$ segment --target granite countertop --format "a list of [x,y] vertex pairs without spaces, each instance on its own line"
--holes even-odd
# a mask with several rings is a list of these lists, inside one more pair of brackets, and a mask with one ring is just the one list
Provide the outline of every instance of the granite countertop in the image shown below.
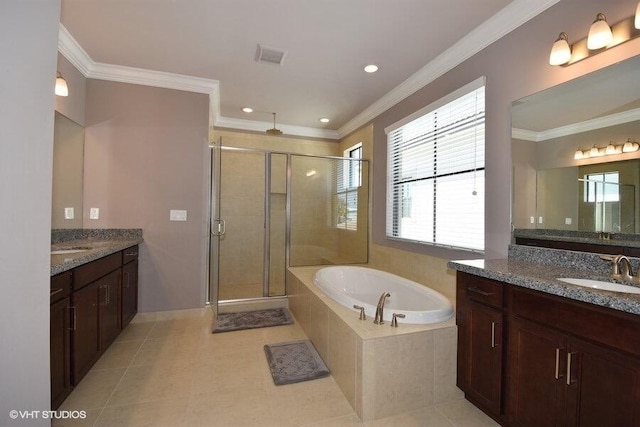
[[640,315],[640,294],[632,294],[615,292],[583,287],[562,282],[556,279],[564,277],[580,278],[622,283],[639,287],[638,283],[634,283],[611,279],[608,275],[588,270],[533,262],[529,260],[507,258],[509,259],[451,261],[447,264],[451,268],[463,272],[503,282],[510,284],[592,304]]
[[61,273],[95,260],[101,258],[142,243],[143,242],[141,230],[93,230],[80,233],[66,232],[64,233],[72,238],[68,240],[56,238],[52,238],[51,251],[79,248],[84,248],[79,252],[55,255],[51,254],[51,276]]

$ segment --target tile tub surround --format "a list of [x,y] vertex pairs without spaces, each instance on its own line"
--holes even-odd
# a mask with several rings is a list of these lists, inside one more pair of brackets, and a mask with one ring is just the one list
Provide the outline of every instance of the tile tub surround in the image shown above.
[[358,311],[346,308],[331,299],[312,283],[313,276],[320,267],[291,267],[288,272],[289,308],[328,366],[334,379],[361,420],[368,421],[461,399],[464,395],[456,386],[456,344],[457,330],[454,317],[442,323],[423,325],[399,324],[399,328],[390,328],[390,322],[376,326],[370,316],[365,322],[358,319]]
[[[638,283],[610,279],[611,262],[600,259],[599,254],[553,249],[539,248],[517,245],[511,245],[509,249],[508,259],[455,261],[449,262],[449,267],[456,270],[483,277],[588,303],[640,315],[640,295],[613,292],[588,288],[559,281],[556,278],[565,277],[582,278],[617,282],[640,287]],[[635,271],[640,267],[640,260],[636,258],[629,258]]]
[[55,275],[79,266],[114,253],[142,243],[143,241],[141,229],[94,229],[90,230],[56,230],[52,231],[52,250],[78,246],[87,247],[91,247],[92,249],[76,253],[57,255],[51,255],[51,276]]

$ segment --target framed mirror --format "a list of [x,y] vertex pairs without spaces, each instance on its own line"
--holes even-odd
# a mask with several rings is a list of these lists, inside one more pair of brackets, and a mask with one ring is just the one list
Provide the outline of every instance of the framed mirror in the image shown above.
[[77,228],[83,228],[83,166],[84,144],[84,128],[80,125],[56,111],[54,126],[54,146],[52,192],[52,229]]
[[515,233],[527,231],[568,240],[615,235],[618,239],[637,240],[640,247],[640,128],[640,55],[514,102],[512,106],[512,137],[513,191],[512,222]]

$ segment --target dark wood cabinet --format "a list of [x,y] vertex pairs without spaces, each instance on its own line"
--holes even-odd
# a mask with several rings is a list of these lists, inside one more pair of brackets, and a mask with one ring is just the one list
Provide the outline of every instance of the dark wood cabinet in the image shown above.
[[72,274],[68,271],[51,277],[50,286],[50,359],[51,385],[51,407],[56,409],[72,390],[71,379],[71,363],[70,348],[71,334],[70,327],[72,311],[70,301]]
[[51,408],[57,408],[72,390],[71,381],[70,335],[70,301],[69,296],[51,305],[50,310],[50,359],[51,381]]
[[510,319],[509,328],[508,366],[507,403],[509,420],[511,424],[525,427],[554,426],[565,426],[565,415],[564,404],[567,395],[565,358],[567,353],[567,342],[564,336],[546,328],[518,318]]
[[[640,426],[640,341],[640,316],[493,281],[459,272],[457,289],[458,351],[458,384],[470,401],[502,424],[508,426]],[[503,352],[498,356],[485,343],[490,335],[489,343],[503,345]]]
[[98,301],[99,349],[102,354],[118,335],[121,329],[120,324],[120,297],[121,269],[117,269],[98,281]]
[[122,283],[121,294],[121,324],[122,328],[126,327],[137,313],[138,297],[138,246],[136,246],[123,251]]
[[457,298],[458,306],[457,314],[458,336],[458,385],[466,394],[469,399],[497,416],[501,413],[502,391],[503,345],[502,332],[503,328],[502,293],[502,285],[496,282],[476,279],[472,276],[460,275]]
[[72,380],[74,387],[81,380],[98,358],[100,350],[99,346],[98,335],[99,326],[98,321],[98,301],[100,288],[100,284],[95,282],[73,293],[72,350],[73,371]]

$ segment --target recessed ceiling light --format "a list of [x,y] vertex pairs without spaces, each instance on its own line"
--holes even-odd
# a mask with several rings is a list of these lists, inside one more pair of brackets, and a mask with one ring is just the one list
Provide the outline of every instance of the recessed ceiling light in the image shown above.
[[331,120],[328,118],[320,118],[319,121],[323,123],[327,123]]
[[250,113],[253,112],[253,109],[249,107],[246,107],[242,108],[242,111],[246,113]]
[[377,71],[378,70],[378,66],[372,64],[364,67],[364,71],[368,73],[373,73]]

